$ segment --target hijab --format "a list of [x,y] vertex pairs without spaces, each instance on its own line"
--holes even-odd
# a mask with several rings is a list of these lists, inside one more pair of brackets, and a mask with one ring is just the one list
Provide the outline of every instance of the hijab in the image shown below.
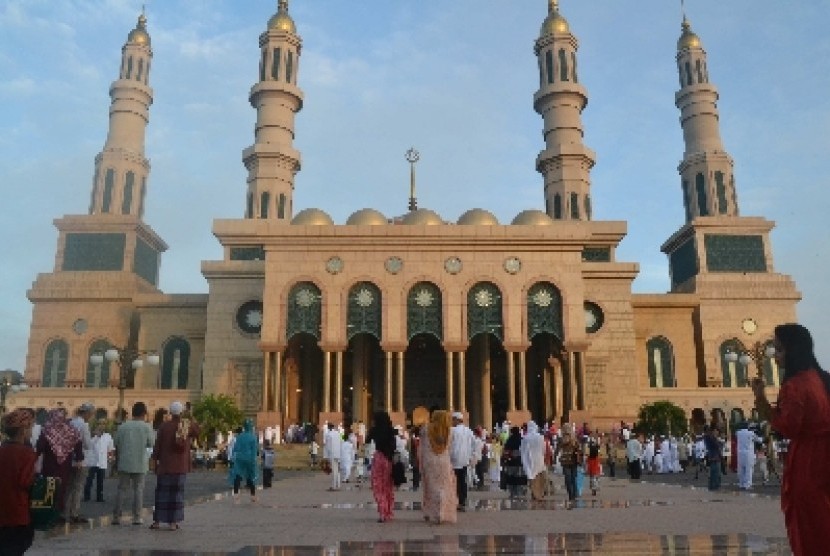
[[775,337],[784,349],[784,372],[782,384],[801,372],[809,370],[816,370],[824,385],[826,391],[830,396],[830,375],[821,368],[814,354],[814,345],[812,337],[807,328],[799,324],[791,323],[777,326],[774,331]]
[[47,419],[42,433],[45,437],[52,451],[56,457],[58,464],[62,464],[72,452],[75,446],[80,440],[79,432],[67,421],[65,408],[58,408],[50,411],[47,415]]
[[447,448],[449,440],[449,433],[451,426],[451,418],[449,412],[442,410],[435,410],[432,414],[429,424],[427,426],[427,433],[432,451],[436,454],[441,454],[445,452]]
[[527,422],[527,433],[522,440],[520,446],[521,460],[526,475],[529,480],[534,478],[547,468],[544,461],[545,451],[545,444],[544,437],[539,433],[537,424],[533,421]]

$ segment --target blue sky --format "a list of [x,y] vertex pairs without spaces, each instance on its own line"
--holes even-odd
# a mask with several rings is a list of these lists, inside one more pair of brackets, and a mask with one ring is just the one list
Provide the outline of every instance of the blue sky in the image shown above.
[[[524,208],[544,208],[541,177],[533,165],[542,146],[542,120],[531,107],[538,80],[533,45],[547,10],[546,0],[392,0],[292,0],[290,10],[303,41],[299,80],[306,97],[296,121],[296,144],[304,163],[296,181],[295,208],[320,207],[342,224],[351,213],[368,205],[390,216],[406,211],[409,170],[403,154],[413,144],[421,153],[418,174],[418,203],[453,221],[470,207],[488,208],[505,224]],[[721,134],[727,151],[733,156],[741,213],[777,221],[772,235],[775,270],[793,276],[803,296],[798,316],[815,334],[820,362],[830,367],[829,229],[824,220],[830,205],[830,40],[825,27],[830,18],[830,1],[820,0],[784,4],[771,0],[688,0],[686,11],[708,54],[710,78],[720,91]],[[141,9],[140,0],[6,0],[0,4],[0,181],[3,193],[0,298],[0,368],[23,369],[32,309],[24,294],[38,273],[53,270],[57,235],[52,219],[87,211],[95,155],[102,149],[107,130],[110,84],[117,75],[121,48]],[[221,248],[210,232],[212,219],[243,216],[246,178],[240,151],[252,143],[255,114],[246,97],[257,77],[258,37],[276,8],[276,0],[148,0],[147,14],[154,54],[151,82],[155,96],[147,138],[147,152],[152,164],[145,220],[171,245],[162,262],[160,287],[167,292],[204,292],[207,288],[199,270],[201,261],[221,258]],[[618,251],[618,259],[640,263],[636,292],[665,292],[669,288],[667,259],[658,248],[684,221],[677,166],[684,149],[673,95],[678,87],[674,56],[681,20],[679,1],[561,0],[562,9],[580,43],[579,72],[590,98],[583,116],[586,144],[598,154],[591,185],[595,220],[627,220],[629,233]]]

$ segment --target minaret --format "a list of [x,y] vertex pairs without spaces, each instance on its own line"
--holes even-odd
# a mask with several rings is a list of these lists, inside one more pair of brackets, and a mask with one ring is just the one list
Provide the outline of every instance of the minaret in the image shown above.
[[720,137],[717,88],[709,82],[706,53],[698,36],[692,31],[688,19],[683,15],[682,33],[678,41],[676,58],[679,72],[680,89],[675,96],[675,103],[681,113],[680,120],[683,131],[685,147],[684,157],[678,167],[683,195],[686,223],[700,216],[738,216],[738,210],[733,170],[733,161],[724,148]]
[[140,219],[143,215],[147,181],[150,169],[150,162],[145,156],[145,133],[149,118],[149,109],[153,99],[153,92],[149,85],[152,54],[150,37],[146,28],[147,20],[143,12],[139,17],[136,27],[129,34],[123,47],[120,74],[110,87],[111,102],[108,134],[103,150],[95,157],[95,167],[89,214],[107,214],[136,216]]
[[301,44],[295,25],[288,12],[288,0],[279,0],[277,13],[269,20],[267,28],[259,37],[261,51],[259,80],[251,89],[249,99],[251,104],[257,111],[254,144],[243,151],[243,162],[248,171],[247,188],[246,218],[275,219],[289,223],[292,217],[292,205],[295,174],[300,170],[300,153],[293,147],[295,114],[302,108],[303,93],[297,85]]
[[544,177],[546,213],[555,220],[591,220],[590,171],[595,162],[595,153],[584,145],[581,114],[587,103],[587,90],[578,83],[577,60],[578,41],[571,33],[567,22],[559,12],[558,0],[549,0],[549,13],[542,25],[540,35],[535,44],[534,51],[538,58],[540,75],[540,87],[534,96],[534,108],[544,119],[544,138],[546,147],[537,157],[536,168]]

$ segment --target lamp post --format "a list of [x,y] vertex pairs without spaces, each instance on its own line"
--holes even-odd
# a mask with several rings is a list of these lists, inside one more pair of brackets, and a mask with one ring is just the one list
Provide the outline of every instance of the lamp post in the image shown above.
[[739,362],[744,368],[744,372],[748,375],[748,367],[750,363],[754,361],[756,365],[757,377],[763,379],[763,364],[765,360],[770,359],[775,355],[775,349],[773,345],[764,343],[757,341],[751,348],[745,349],[739,354],[729,350],[725,355],[725,359],[730,363]]
[[122,348],[110,347],[103,354],[99,352],[93,353],[90,357],[90,361],[93,365],[98,366],[102,365],[105,360],[111,363],[117,362],[119,369],[119,374],[117,386],[119,395],[116,413],[116,423],[121,424],[124,402],[124,391],[126,390],[128,382],[128,377],[134,377],[136,372],[143,367],[144,361],[141,357],[146,355],[146,360],[149,364],[154,366],[159,364],[160,358],[158,354],[154,352],[135,349],[130,347]]
[[9,392],[14,393],[27,390],[28,389],[28,385],[24,383],[17,384],[13,384],[8,377],[4,377],[0,383],[0,416],[5,415],[6,411],[6,399]]

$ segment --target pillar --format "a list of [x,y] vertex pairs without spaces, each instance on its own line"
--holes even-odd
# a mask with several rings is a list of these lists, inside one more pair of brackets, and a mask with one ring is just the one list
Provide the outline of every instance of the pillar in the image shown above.
[[544,398],[544,404],[543,411],[545,420],[554,415],[553,409],[552,398],[553,392],[551,376],[552,370],[551,366],[549,364],[545,364],[542,368]]
[[466,352],[461,350],[458,354],[459,358],[459,372],[458,376],[459,380],[459,410],[462,412],[467,412],[466,399],[466,367],[465,358]]
[[328,413],[331,411],[330,400],[331,402],[331,360],[329,351],[324,351],[323,354],[324,369],[323,378],[323,402],[322,404],[323,412]]
[[397,352],[398,367],[397,380],[397,393],[398,407],[397,411],[401,412],[405,412],[404,403],[404,385],[405,359],[404,357],[405,353],[401,351],[402,352]]
[[568,352],[568,374],[569,386],[568,405],[569,410],[577,410],[577,388],[576,379],[575,356],[575,352]]
[[262,389],[262,394],[261,411],[265,412],[270,411],[270,390],[271,352],[266,350],[263,354],[263,366]]
[[393,356],[393,352],[388,351],[384,353],[386,358],[385,363],[385,407],[387,411],[392,411],[392,374]]
[[273,397],[276,412],[283,412],[284,407],[283,402],[282,368],[282,353],[278,350],[274,355],[273,365],[274,371],[274,383],[272,387]]
[[527,411],[528,407],[527,400],[528,399],[527,390],[526,355],[526,351],[521,351],[518,353],[519,357],[519,366],[518,370],[519,376],[519,383],[521,410]]
[[514,353],[510,351],[507,351],[507,372],[508,394],[508,411],[516,411],[515,398],[515,364]]
[[336,397],[335,404],[335,412],[342,412],[343,388],[343,352],[338,350],[335,354],[335,393]]
[[490,347],[490,340],[489,335],[485,335],[480,355],[481,367],[480,387],[481,393],[481,419],[480,421],[487,430],[491,430],[493,425],[492,421],[493,417],[491,393],[491,370]]
[[584,358],[584,352],[577,352],[575,355],[577,382],[577,409],[582,410],[586,409],[585,398],[585,381]]
[[454,361],[453,352],[447,350],[446,355],[446,401],[447,409],[451,412],[454,408],[454,372],[453,365]]

